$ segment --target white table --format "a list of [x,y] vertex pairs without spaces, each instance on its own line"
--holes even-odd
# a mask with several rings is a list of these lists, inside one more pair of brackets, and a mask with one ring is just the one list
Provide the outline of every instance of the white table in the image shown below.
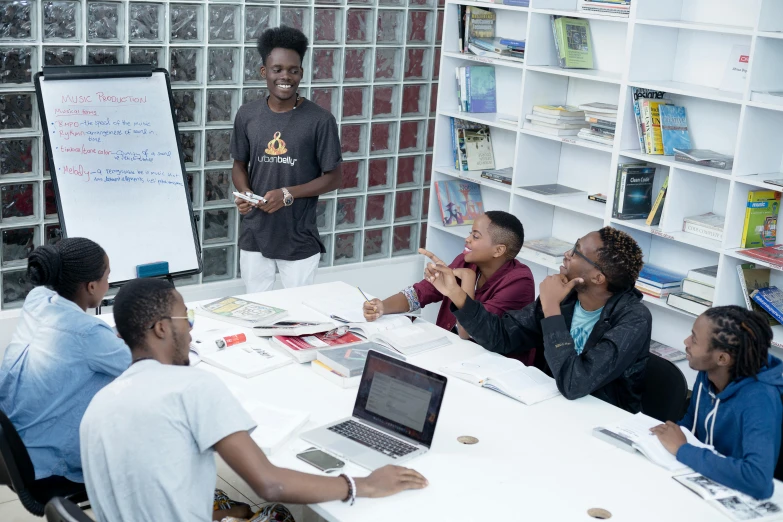
[[[458,521],[462,520],[589,521],[588,508],[604,508],[613,514],[612,520],[640,522],[725,520],[720,513],[671,478],[671,474],[637,454],[632,454],[592,437],[591,430],[595,426],[617,422],[631,414],[590,396],[570,402],[561,396],[530,406],[450,376],[431,451],[407,464],[425,475],[431,484],[425,490],[405,492],[385,499],[358,499],[353,508],[338,501],[310,506],[316,513],[330,521],[395,521],[405,520]],[[312,372],[309,366],[295,363],[248,380],[200,363],[196,368],[218,374],[238,396],[287,408],[312,412],[307,429],[351,415],[357,389],[342,389]],[[340,282],[248,295],[250,299],[289,310],[289,317],[300,319],[325,319],[322,315],[302,305],[302,301],[323,296],[354,295],[356,288]],[[450,334],[453,345],[408,358],[409,362],[434,371],[446,364],[482,353],[482,347]],[[295,458],[296,453],[309,446],[297,437],[270,458],[274,464],[313,473],[317,470]],[[195,330],[227,327],[224,323],[197,316]],[[470,446],[456,442],[459,435],[475,435],[480,443]],[[345,472],[359,477],[368,471],[349,463]],[[430,323],[423,323],[425,328],[438,328]]]

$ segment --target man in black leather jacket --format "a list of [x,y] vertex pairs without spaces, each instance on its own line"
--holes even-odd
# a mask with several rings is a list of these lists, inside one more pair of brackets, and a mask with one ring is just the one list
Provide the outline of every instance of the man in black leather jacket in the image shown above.
[[650,312],[642,302],[642,294],[633,287],[643,265],[641,249],[632,237],[616,228],[604,227],[577,240],[572,250],[566,252],[559,274],[549,276],[540,283],[538,299],[522,310],[506,312],[501,318],[486,311],[481,304],[469,298],[461,288],[448,266],[437,261],[425,267],[425,275],[441,292],[452,300],[452,310],[461,326],[485,349],[502,354],[537,349],[536,364],[554,377],[561,393],[568,399],[576,399],[590,394],[633,413],[640,412],[646,366],[649,353],[652,320]]

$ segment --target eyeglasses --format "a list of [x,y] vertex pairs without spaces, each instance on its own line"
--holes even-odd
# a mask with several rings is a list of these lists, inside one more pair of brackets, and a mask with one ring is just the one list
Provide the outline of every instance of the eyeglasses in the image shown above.
[[[194,325],[195,321],[195,309],[187,309],[187,316],[165,316],[161,317],[158,321],[165,319],[171,319],[169,320],[180,319],[186,319],[191,329]],[[148,329],[153,329],[157,321],[151,325]]]
[[336,339],[346,334],[349,330],[349,326],[345,325],[344,326],[340,326],[328,331],[323,334],[323,339],[328,340]]
[[575,255],[579,257],[603,273],[602,267],[593,261],[588,258],[582,253],[578,249],[578,239],[574,245],[571,251],[571,256]]

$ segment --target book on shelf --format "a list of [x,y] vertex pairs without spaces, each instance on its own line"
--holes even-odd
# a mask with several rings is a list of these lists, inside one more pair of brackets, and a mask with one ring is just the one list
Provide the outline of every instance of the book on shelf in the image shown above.
[[650,353],[654,354],[671,362],[676,362],[686,358],[686,354],[683,350],[677,349],[653,340],[651,340],[650,347]]
[[519,187],[520,189],[547,196],[570,196],[582,194],[586,194],[584,191],[563,185],[559,184],[543,184],[541,185],[532,185]]
[[467,165],[467,170],[471,171],[495,168],[493,145],[491,139],[488,128],[484,128],[479,130],[470,130],[466,129],[464,132],[464,149]]
[[579,120],[584,119],[584,111],[581,110],[574,106],[564,105],[535,105],[533,108],[533,114],[543,115],[547,116],[563,118],[579,118]]
[[501,169],[487,170],[482,171],[481,176],[483,178],[509,185],[511,185],[513,172],[513,168],[511,167]]
[[[465,17],[465,29],[464,44],[466,45],[471,40],[475,38],[494,38],[495,34],[495,27],[496,15],[493,11],[473,6],[467,6]],[[468,49],[465,46],[465,51]]]
[[579,119],[575,121],[562,121],[554,122],[549,119],[533,114],[529,114],[525,117],[536,127],[547,127],[557,129],[576,129],[577,131],[585,127],[585,123],[583,119]]
[[758,304],[749,296],[753,291],[762,288],[766,288],[770,286],[771,269],[764,267],[758,266],[754,263],[745,263],[737,265],[737,271],[746,309],[756,311],[767,317],[769,324],[772,326],[780,324]]
[[534,122],[528,121],[524,123],[523,128],[530,131],[557,136],[572,136],[577,135],[582,127],[571,129],[560,129]]
[[660,116],[662,141],[664,150],[663,154],[669,156],[674,155],[674,148],[687,149],[691,147],[690,135],[688,130],[687,115],[685,107],[667,104],[661,104],[658,108]]
[[750,97],[751,101],[762,103],[777,104],[783,104],[783,91],[752,91]]
[[521,249],[521,254],[530,259],[537,259],[545,263],[555,265],[562,263],[565,253],[569,251],[573,248],[573,244],[564,241],[553,237],[533,240],[526,240]]
[[345,388],[356,388],[360,385],[361,379],[361,374],[353,377],[344,377],[342,375],[316,359],[312,361],[310,367],[313,372],[321,376],[340,387]]
[[586,113],[584,118],[586,122],[607,127],[608,128],[616,128],[616,118],[612,118],[605,115],[604,114],[591,116]]
[[513,53],[509,51],[502,52],[498,52],[485,50],[471,42],[467,45],[467,50],[471,53],[479,57],[490,58],[513,61],[515,62],[524,63],[524,54],[517,53]]
[[589,20],[585,19],[564,17],[552,15],[551,22],[558,63],[561,68],[593,69],[593,54],[591,38],[591,32]]
[[592,128],[582,128],[577,132],[577,136],[581,139],[594,142],[599,143],[606,145],[612,145],[614,141],[614,133],[608,134],[603,132]]
[[303,336],[276,336],[272,338],[272,342],[283,348],[285,351],[299,363],[306,363],[315,360],[318,350],[328,348],[339,346],[360,344],[367,341],[350,331],[338,337],[328,335],[329,332]]
[[270,349],[266,341],[254,336],[232,329],[203,331],[194,335],[190,347],[204,363],[245,378],[250,378],[284,366],[292,362],[289,358]]
[[781,520],[783,512],[783,493],[780,487],[775,487],[775,492],[770,499],[758,500],[716,482],[696,472],[689,472],[684,474],[673,476],[675,480],[698,495],[719,512],[734,521],[741,521],[752,520],[756,522],[765,522],[775,520]]
[[505,38],[495,38],[473,38],[470,43],[484,51],[491,52],[504,56],[510,56],[524,59],[525,47],[525,40],[512,40]]
[[628,17],[630,10],[630,0],[619,2],[608,0],[578,0],[578,11],[609,16],[624,17]]
[[473,224],[475,219],[484,212],[483,202],[481,194],[480,185],[468,181],[458,180],[436,181],[435,188],[443,225],[447,227]]
[[560,394],[554,379],[548,376],[540,370],[532,366],[526,366],[519,361],[493,353],[488,352],[463,361],[450,364],[439,368],[442,372],[473,384],[493,390],[525,404],[530,405],[552,398]]
[[710,266],[692,269],[688,271],[686,278],[707,285],[714,287],[717,283],[718,264]]
[[753,290],[750,294],[751,299],[755,302],[778,322],[783,324],[783,292],[775,286],[770,286]]
[[649,154],[649,149],[647,148],[646,135],[647,128],[641,112],[642,104],[644,100],[664,100],[667,92],[633,87],[632,89],[633,99],[632,103],[640,145],[640,153]]
[[672,307],[692,314],[697,316],[702,314],[708,309],[712,307],[712,302],[697,297],[683,292],[669,294],[667,298],[667,304]]
[[276,335],[293,336],[298,336],[325,332],[334,328],[333,323],[329,322],[307,321],[300,321],[293,320],[289,321],[281,321],[265,326],[258,326],[253,328],[253,332],[256,336],[263,337],[272,337]]
[[708,212],[703,214],[692,216],[684,217],[682,229],[685,232],[711,239],[722,241],[725,221],[725,216],[719,215],[712,212]]
[[607,200],[605,194],[601,193],[594,193],[596,194],[592,194],[588,195],[588,199],[592,201],[594,201],[605,204]]
[[750,46],[746,45],[733,45],[727,58],[726,66],[722,80],[720,90],[739,93],[743,93],[744,91],[750,58]]
[[[593,429],[593,435],[598,438],[629,452],[639,452],[653,463],[669,471],[676,471],[690,468],[680,462],[663,446],[658,437],[651,434],[650,429],[661,424],[661,421],[640,412],[614,425],[600,426]],[[713,448],[698,440],[694,434],[686,428],[681,428],[687,443],[700,448]]]
[[404,361],[407,359],[398,353],[374,342],[367,342],[362,344],[345,347],[341,347],[319,350],[316,356],[316,360],[337,373],[342,376],[348,378],[362,375],[368,352],[373,350],[388,356]]
[[659,288],[680,288],[682,281],[685,277],[684,275],[649,263],[645,263],[642,268],[636,281]]
[[475,65],[456,68],[461,79],[464,74],[464,84],[460,80],[460,95],[461,105],[466,112],[475,113],[493,113],[497,112],[495,67],[486,65],[476,66]]
[[250,434],[251,438],[267,456],[277,453],[308,421],[310,417],[310,412],[281,408],[255,400],[248,400],[241,403],[250,416],[257,424],[257,428]]
[[615,204],[613,210],[613,217],[617,219],[646,219],[652,208],[652,190],[656,168],[631,164],[619,164],[615,190]]
[[669,294],[678,292],[682,289],[680,287],[670,288],[663,288],[651,285],[638,281],[635,284],[635,288],[642,293],[651,297],[658,298],[663,298],[668,296]]
[[659,225],[663,214],[665,199],[668,189],[669,176],[667,176],[664,181],[653,204],[645,222],[647,226],[655,226]]
[[604,114],[610,117],[616,117],[618,109],[617,105],[615,105],[599,102],[593,102],[585,104],[579,105],[578,108],[586,113],[591,113]]
[[525,119],[535,122],[546,123],[554,125],[559,124],[578,124],[585,127],[585,118],[580,116],[571,117],[567,116],[560,116],[539,114],[534,112],[525,116]]
[[698,281],[691,280],[687,278],[683,280],[682,289],[683,292],[713,303],[715,295],[715,287],[711,285],[707,285]]
[[197,306],[196,312],[209,318],[246,327],[263,326],[278,321],[287,315],[287,311],[283,309],[258,303],[235,297],[228,297]]
[[724,170],[730,170],[733,166],[733,157],[718,153],[709,149],[681,149],[673,148],[675,161]]
[[[469,171],[465,137],[467,132],[480,132],[490,137],[490,130],[488,126],[478,123],[471,122],[457,118],[450,118],[451,125],[452,151],[456,170]],[[488,142],[490,147],[492,142]]]
[[741,244],[741,248],[753,248],[774,246],[776,241],[776,229],[778,213],[780,209],[781,193],[776,191],[762,190],[748,192]]
[[645,137],[647,154],[656,155],[664,155],[664,150],[661,131],[660,106],[669,103],[666,100],[654,101],[646,99],[642,102],[641,111],[642,117],[645,123]]
[[779,244],[773,246],[740,250],[739,253],[744,255],[778,267],[783,267],[783,244]]

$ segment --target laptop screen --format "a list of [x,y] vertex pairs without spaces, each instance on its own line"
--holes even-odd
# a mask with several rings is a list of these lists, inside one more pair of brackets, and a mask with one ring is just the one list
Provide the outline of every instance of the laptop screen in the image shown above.
[[353,413],[357,417],[410,438],[427,447],[431,445],[447,381],[445,377],[371,350],[368,354]]

